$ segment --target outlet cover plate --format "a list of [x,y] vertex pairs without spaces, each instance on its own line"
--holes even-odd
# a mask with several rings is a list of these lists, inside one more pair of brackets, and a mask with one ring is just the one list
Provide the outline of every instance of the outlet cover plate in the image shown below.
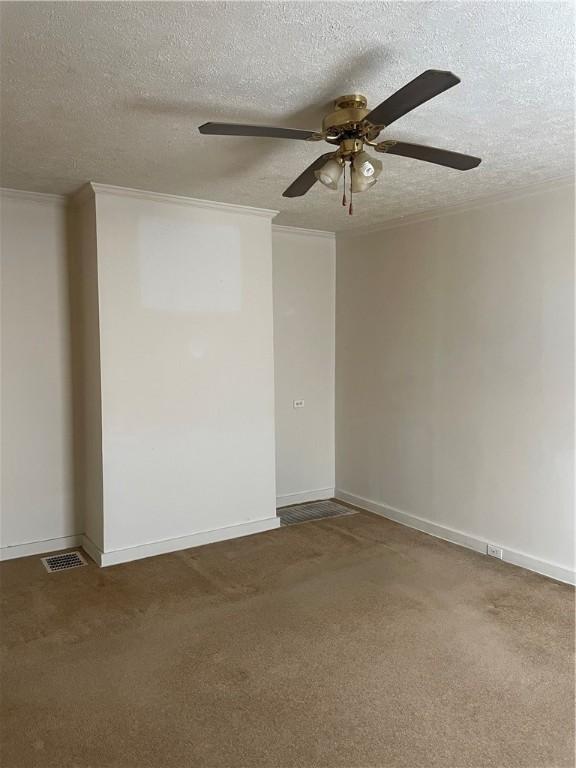
[[498,558],[499,559],[503,559],[503,552],[502,548],[495,546],[496,545],[487,544],[487,555]]

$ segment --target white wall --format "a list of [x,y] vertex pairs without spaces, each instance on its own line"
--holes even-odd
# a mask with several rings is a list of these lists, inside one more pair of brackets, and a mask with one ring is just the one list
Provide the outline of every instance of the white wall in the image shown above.
[[72,420],[66,229],[66,214],[63,200],[51,196],[1,191],[2,373],[2,481],[0,538],[3,557],[40,551],[69,543],[65,538],[80,533],[82,523],[75,517],[73,499],[72,442]]
[[[71,545],[85,528],[100,549],[133,545],[274,514],[271,346],[270,221],[240,212],[100,194],[104,297],[98,296],[94,209],[85,209],[79,224],[89,248],[75,252],[83,306],[89,312],[71,323],[81,339],[71,346],[64,201],[45,195],[2,192],[2,474],[1,557],[7,557]],[[562,577],[573,565],[573,195],[560,188],[463,213],[365,235],[338,236],[337,283],[337,487],[396,519],[474,546],[487,540],[504,546],[506,558]],[[330,239],[276,227],[273,242],[278,496],[332,488],[332,442],[333,245]],[[181,233],[195,223],[217,228],[226,223],[239,232],[241,263],[241,311],[233,281],[224,282],[217,268],[201,273],[204,249],[181,249]],[[101,421],[99,405],[99,298],[104,300],[103,329],[107,407],[104,414],[109,508],[117,511],[104,543],[97,443],[84,444],[77,435],[93,435]],[[74,496],[72,448],[94,485],[87,493],[85,474]],[[150,488],[150,478],[159,471],[161,492]],[[71,347],[76,398],[72,409]],[[158,218],[169,226],[159,242]],[[305,409],[293,410],[295,398],[305,399]],[[245,457],[246,433],[255,437]]]
[[97,187],[96,198],[102,397],[104,552],[109,552],[260,521],[275,527],[274,411],[271,214],[233,206],[196,204],[189,200]]
[[[3,195],[3,288],[5,297],[3,317],[4,376],[3,381],[3,486],[2,525],[3,557],[77,544],[77,535],[85,533],[100,551],[112,545],[104,537],[100,347],[100,319],[95,200],[89,190],[76,198],[66,233],[65,200],[51,196],[20,193]],[[273,229],[276,384],[277,478],[281,504],[333,495],[334,483],[334,330],[335,244],[334,235],[283,227]],[[269,221],[243,217],[243,227],[265,229],[269,236]],[[43,457],[22,471],[21,455],[43,452]],[[122,234],[123,227],[109,229],[109,244]],[[34,334],[41,334],[41,358],[29,351],[39,341]],[[305,400],[305,409],[295,410],[291,405],[296,396]],[[37,394],[29,396],[21,381],[27,378]],[[270,324],[261,325],[258,338],[270,333]],[[99,194],[101,231],[105,197]],[[246,416],[252,411],[245,392]],[[32,544],[24,548],[7,544]],[[110,333],[114,341],[117,326]],[[120,201],[115,194],[112,206]]]
[[75,503],[83,522],[82,533],[102,551],[104,546],[102,431],[99,287],[97,250],[95,198],[91,187],[86,187],[71,201],[68,230],[71,253],[70,266],[71,342],[73,381]]
[[[276,470],[277,502],[279,506],[310,500],[329,498],[334,494],[334,415],[335,332],[335,238],[333,234],[285,227],[273,227],[274,336],[276,412]],[[304,408],[294,409],[293,400],[304,400]]]
[[574,447],[573,443],[574,353],[574,195],[567,186],[465,212],[364,235],[350,235],[337,240],[337,487],[352,497],[371,500],[373,508],[426,529],[426,524],[408,516],[416,516],[441,527],[431,530],[452,538],[451,529],[464,533],[463,541],[479,548],[487,541],[503,546],[506,558],[564,578],[574,566]]

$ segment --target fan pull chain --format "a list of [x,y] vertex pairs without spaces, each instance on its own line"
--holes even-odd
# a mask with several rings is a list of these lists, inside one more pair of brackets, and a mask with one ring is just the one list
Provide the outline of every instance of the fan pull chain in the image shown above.
[[352,187],[352,173],[350,173],[350,198],[349,209],[348,211],[349,215],[353,215],[353,211],[352,194],[353,196]]
[[344,181],[343,191],[342,206],[346,206],[347,202],[346,195],[346,164],[344,161],[343,177]]

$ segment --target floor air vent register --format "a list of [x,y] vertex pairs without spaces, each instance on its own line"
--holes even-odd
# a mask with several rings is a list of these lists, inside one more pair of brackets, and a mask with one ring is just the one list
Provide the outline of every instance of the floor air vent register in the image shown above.
[[43,564],[48,573],[86,566],[87,562],[79,552],[75,551],[73,552],[67,552],[41,558]]
[[281,508],[276,512],[281,522],[281,526],[293,525],[321,519],[338,517],[348,515],[357,514],[357,511],[341,504],[330,501],[322,501]]

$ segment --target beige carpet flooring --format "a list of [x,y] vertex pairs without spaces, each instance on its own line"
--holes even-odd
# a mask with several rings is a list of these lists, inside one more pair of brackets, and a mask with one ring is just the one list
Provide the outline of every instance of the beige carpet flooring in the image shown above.
[[4,768],[257,768],[520,768],[561,768],[574,765],[574,589],[365,513],[302,525],[106,569],[94,566],[48,575],[37,557],[3,563],[0,568],[2,587],[2,705],[0,765]]

